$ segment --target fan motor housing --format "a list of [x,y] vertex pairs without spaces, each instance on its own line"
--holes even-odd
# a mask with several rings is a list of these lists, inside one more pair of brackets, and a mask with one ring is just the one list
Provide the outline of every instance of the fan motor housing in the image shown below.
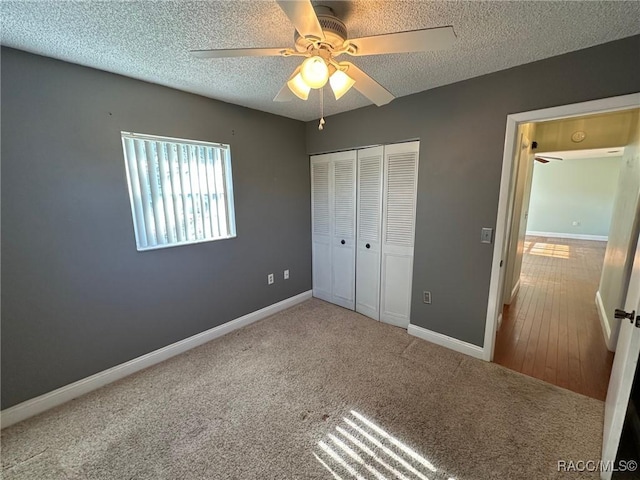
[[[322,43],[328,44],[336,50],[342,47],[347,38],[347,30],[345,24],[336,16],[330,7],[318,6],[314,8],[319,22],[324,34],[325,38]],[[294,36],[294,42],[297,50],[301,52],[307,51],[309,46],[309,42],[306,38],[301,36],[296,30]]]

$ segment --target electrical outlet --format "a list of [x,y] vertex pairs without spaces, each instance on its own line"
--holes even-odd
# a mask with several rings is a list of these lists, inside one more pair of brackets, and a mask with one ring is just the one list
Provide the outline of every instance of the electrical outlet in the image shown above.
[[285,270],[284,271],[284,278],[285,280],[289,279],[289,270],[287,269]]
[[269,274],[268,275],[268,284],[270,285],[274,283],[274,275],[275,274],[271,273]]
[[429,291],[424,291],[423,294],[423,303],[427,304],[431,304],[431,292]]
[[572,224],[574,226],[580,226],[581,224],[581,222],[579,221],[573,221]]

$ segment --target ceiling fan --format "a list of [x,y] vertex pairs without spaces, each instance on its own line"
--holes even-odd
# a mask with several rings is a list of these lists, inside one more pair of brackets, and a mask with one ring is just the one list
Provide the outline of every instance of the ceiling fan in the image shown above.
[[560,157],[558,157],[541,155],[537,155],[533,158],[537,161],[544,164],[548,163],[552,160],[562,161],[564,159]]
[[352,87],[353,87],[378,106],[385,105],[395,98],[391,93],[351,62],[335,60],[339,56],[344,54],[355,56],[438,50],[450,47],[455,41],[455,34],[451,26],[400,32],[352,39],[348,39],[346,26],[334,13],[330,7],[322,6],[313,7],[310,0],[277,0],[277,3],[294,25],[294,48],[252,48],[197,50],[191,50],[192,54],[199,58],[247,57],[264,56],[294,56],[305,57],[273,100],[279,102],[292,100],[294,95],[303,100],[307,99],[311,89],[321,89],[328,81],[337,101]]

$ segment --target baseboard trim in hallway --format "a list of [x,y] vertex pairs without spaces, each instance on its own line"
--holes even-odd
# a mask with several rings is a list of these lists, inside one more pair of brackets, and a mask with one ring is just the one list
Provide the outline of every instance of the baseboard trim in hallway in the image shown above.
[[566,239],[583,240],[600,241],[607,242],[608,240],[608,235],[575,234],[573,233],[540,232],[538,231],[527,231],[525,235],[530,236],[542,237],[555,238]]
[[131,360],[47,393],[6,409],[0,412],[0,420],[1,428],[5,428],[50,409],[144,369],[159,363],[238,329],[265,318],[312,298],[312,292],[309,290],[238,318]]
[[598,290],[595,297],[595,301],[597,308],[598,314],[602,328],[603,334],[607,348],[610,352],[615,352],[615,348],[616,346],[611,334],[610,324],[603,303],[599,290]]
[[411,335],[444,347],[482,360],[484,359],[484,349],[481,347],[432,331],[416,325],[410,324],[408,327],[407,332]]

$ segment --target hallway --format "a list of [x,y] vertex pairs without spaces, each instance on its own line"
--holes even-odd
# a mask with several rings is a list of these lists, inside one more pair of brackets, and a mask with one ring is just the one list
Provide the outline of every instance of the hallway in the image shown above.
[[614,354],[607,350],[594,300],[599,281],[607,242],[526,236],[519,293],[511,304],[504,307],[502,325],[497,335],[494,361],[508,368],[599,400],[605,400]]

